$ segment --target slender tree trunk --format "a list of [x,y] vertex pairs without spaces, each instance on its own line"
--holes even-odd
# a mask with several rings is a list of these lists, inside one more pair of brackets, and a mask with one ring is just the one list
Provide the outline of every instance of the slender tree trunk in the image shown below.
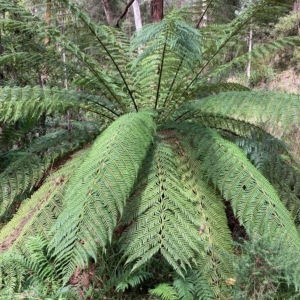
[[253,43],[253,32],[252,25],[250,25],[249,40],[248,46],[249,44],[248,53],[248,62],[246,74],[247,75],[248,81],[249,82],[251,74],[251,55]]
[[103,7],[106,18],[108,25],[111,25],[112,23],[112,12],[110,8],[109,1],[110,0],[101,0],[102,2]]
[[[47,25],[50,25],[51,19],[51,0],[46,0],[46,6],[45,21]],[[50,39],[48,38],[45,39],[45,44],[49,44],[50,43]]]
[[[295,1],[294,3],[293,12],[298,13],[300,12],[300,1]],[[297,19],[298,23],[298,36],[300,36],[300,23],[299,14],[297,14],[298,18],[297,17],[298,21]]]
[[[67,91],[69,87],[68,80],[68,76],[66,64],[66,52],[64,47],[63,45],[62,52],[62,59],[64,67],[64,82],[65,88]],[[68,131],[71,131],[72,129],[71,119],[72,117],[72,110],[70,109],[68,109],[67,114],[67,125]],[[65,26],[64,17],[62,20],[62,33],[64,36],[65,32]]]
[[163,18],[163,0],[152,0],[151,3],[151,12],[152,22],[158,22],[162,20]]
[[135,0],[132,5],[134,14],[135,25],[136,31],[140,30],[142,27],[142,22],[141,17],[140,8],[139,4],[137,0]]
[[[128,8],[128,10],[126,14],[126,20],[128,24],[128,34],[130,38],[132,34],[131,21],[131,12]],[[127,0],[127,5],[129,4],[130,0]]]
[[[2,44],[2,27],[1,25],[0,32],[0,57],[3,53],[4,51],[4,48]],[[4,80],[4,76],[3,67],[0,72],[0,85],[2,85],[2,83]],[[4,19],[5,17],[5,13],[4,11],[0,14],[2,14],[1,18]]]

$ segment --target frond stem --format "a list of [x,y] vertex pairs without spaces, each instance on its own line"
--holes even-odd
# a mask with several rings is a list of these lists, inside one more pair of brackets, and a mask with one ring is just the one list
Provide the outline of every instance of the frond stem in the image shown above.
[[96,38],[107,54],[113,63],[122,79],[123,82],[134,105],[136,111],[138,112],[138,108],[134,98],[131,90],[130,90],[126,80],[124,76],[116,62],[110,53],[107,48],[103,43],[96,33],[96,32],[92,26],[83,19],[85,18],[81,18],[82,20],[93,34]]
[[165,42],[162,55],[161,61],[161,65],[159,71],[158,69],[159,73],[159,76],[157,88],[156,97],[155,105],[154,109],[158,108],[157,107],[159,96],[160,88],[161,84],[162,72],[163,72],[164,60],[166,49],[166,42]]
[[209,8],[213,2],[213,0],[210,0],[210,1],[206,8],[203,12],[196,26],[197,29],[200,25],[203,19]]
[[183,63],[184,58],[182,58],[179,65],[178,66],[174,77],[170,86],[168,90],[168,92],[163,104],[163,106],[164,108],[169,97],[171,91],[174,85],[178,75],[181,67]]
[[[99,77],[97,73],[91,65],[87,60],[84,60],[85,64],[87,65],[89,69],[99,80],[99,81],[103,83],[103,79],[102,81],[101,77]],[[117,100],[117,104],[118,102],[118,101],[116,97],[113,92],[110,91],[111,89],[105,84],[104,84],[107,89],[108,89],[113,97],[113,98]]]

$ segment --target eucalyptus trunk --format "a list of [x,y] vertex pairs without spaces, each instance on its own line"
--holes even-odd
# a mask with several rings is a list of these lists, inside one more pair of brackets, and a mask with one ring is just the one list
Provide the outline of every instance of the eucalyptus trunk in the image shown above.
[[163,18],[163,0],[152,0],[151,3],[151,12],[152,22],[158,22],[162,20]]

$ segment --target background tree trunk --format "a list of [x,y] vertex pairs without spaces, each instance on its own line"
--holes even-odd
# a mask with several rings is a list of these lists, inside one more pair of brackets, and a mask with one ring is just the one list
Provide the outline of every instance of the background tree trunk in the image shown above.
[[152,0],[151,3],[151,12],[152,22],[158,22],[162,20],[163,18],[163,0]]
[[137,0],[135,0],[132,5],[134,14],[135,25],[136,31],[140,30],[142,27],[142,22],[141,17],[140,8],[139,4]]
[[101,0],[103,5],[104,12],[106,17],[106,20],[109,26],[110,25],[112,24],[112,12],[110,8],[109,1],[110,0]]
[[250,81],[251,71],[251,56],[253,41],[253,32],[252,25],[250,25],[249,40],[248,46],[249,44],[248,53],[248,62],[246,74],[247,74],[248,82]]

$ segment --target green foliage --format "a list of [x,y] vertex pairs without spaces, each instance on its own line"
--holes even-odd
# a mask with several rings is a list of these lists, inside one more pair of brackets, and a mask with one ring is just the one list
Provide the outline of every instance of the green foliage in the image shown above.
[[[295,95],[254,91],[236,83],[219,83],[219,79],[233,67],[247,62],[247,54],[228,61],[227,52],[243,27],[271,6],[274,13],[280,11],[278,1],[262,0],[250,6],[237,16],[211,24],[212,18],[204,18],[203,9],[211,16],[220,6],[220,1],[201,2],[200,11],[194,7],[168,13],[162,22],[146,26],[131,39],[119,29],[95,24],[88,15],[69,0],[54,1],[49,20],[43,20],[8,0],[0,0],[0,10],[6,10],[0,22],[5,50],[0,60],[0,66],[23,66],[35,59],[38,74],[49,73],[48,86],[17,77],[18,88],[7,82],[0,90],[1,154],[0,213],[3,223],[0,233],[0,284],[3,297],[47,297],[131,299],[158,297],[162,299],[228,299],[234,295],[238,297],[257,297],[256,286],[245,284],[245,276],[253,276],[255,282],[261,278],[264,264],[257,266],[260,274],[254,274],[248,264],[271,253],[272,257],[263,261],[270,271],[281,258],[280,270],[267,282],[274,285],[281,276],[292,293],[299,289],[298,267],[293,274],[289,270],[298,263],[300,253],[299,220],[300,175],[298,163],[290,151],[290,134],[299,124],[299,97]],[[296,36],[281,39],[254,49],[252,59],[264,58],[282,49],[299,45],[300,39]],[[269,242],[258,243],[254,252],[246,245],[245,254],[233,247],[232,239],[237,234],[228,224],[235,223],[245,231],[244,236],[255,242],[256,236]],[[21,50],[20,45],[32,33],[42,49]],[[271,288],[263,282],[258,289],[260,295],[277,294],[287,287]],[[184,22],[189,16],[202,15],[194,28]],[[239,258],[248,260],[245,267],[235,265]],[[10,41],[17,43],[15,54],[9,46]],[[288,260],[282,261],[282,253],[288,254]],[[51,68],[49,56],[56,61]],[[85,150],[77,151],[90,144]],[[59,167],[55,173],[50,170]]]
[[22,251],[17,254],[10,251],[5,252],[1,258],[1,272],[2,278],[1,283],[1,296],[7,299],[18,299],[19,297],[33,299],[50,299],[63,299],[62,296],[71,296],[76,297],[76,293],[71,291],[71,287],[61,288],[60,282],[56,272],[54,263],[47,254],[47,240],[39,236],[34,237],[29,237],[24,245],[27,252]]
[[265,237],[261,237],[254,234],[253,239],[241,243],[236,245],[237,251],[241,252],[240,256],[235,265],[237,277],[237,281],[234,287],[234,299],[297,299],[299,296],[299,292],[295,291],[290,285],[293,277],[299,277],[299,270],[292,262],[292,253],[283,249],[281,243],[286,241],[275,242]]
[[[97,260],[97,250],[99,246],[104,247],[111,239],[119,214],[122,214],[125,204],[136,178],[140,166],[146,155],[151,142],[155,126],[149,113],[138,113],[125,115],[112,124],[95,142],[87,158],[78,170],[77,175],[73,177],[66,192],[66,206],[52,230],[54,235],[50,243],[50,250],[57,258],[63,276],[67,282],[77,265],[81,267],[87,264],[90,258]],[[73,248],[71,257],[69,248]],[[124,184],[119,184],[121,179]]]

